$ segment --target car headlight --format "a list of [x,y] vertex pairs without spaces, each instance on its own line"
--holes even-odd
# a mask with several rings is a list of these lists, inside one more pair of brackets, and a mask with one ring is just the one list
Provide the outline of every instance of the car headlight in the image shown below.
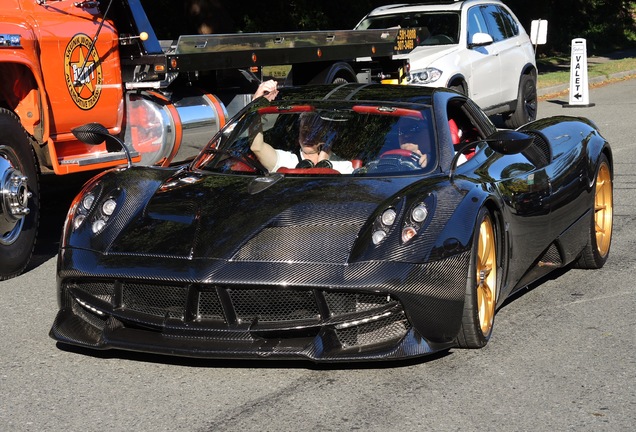
[[404,225],[401,234],[401,239],[403,243],[407,243],[421,231],[427,220],[430,212],[426,203],[424,202],[420,202],[413,206],[405,219]]
[[[432,211],[431,206],[434,206],[434,195],[429,195],[422,201],[417,202],[410,206],[410,209],[404,213],[404,216],[400,218],[402,227],[400,237],[402,244],[408,243],[422,231],[426,228],[431,217]],[[398,218],[398,211],[393,207],[388,207],[377,216],[372,228],[371,239],[374,245],[379,245],[389,235],[391,228],[395,225]]]
[[411,213],[411,217],[413,221],[417,223],[421,223],[427,218],[428,214],[428,209],[426,205],[427,204],[421,203],[414,207]]
[[374,224],[372,235],[372,241],[376,246],[383,241],[386,237],[390,229],[396,220],[397,214],[396,210],[391,207],[383,211],[379,216]]
[[96,187],[86,193],[78,202],[73,213],[72,224],[73,230],[77,230],[86,223],[90,223],[90,227],[93,233],[96,234],[102,231],[118,208],[118,198],[120,194],[120,190],[115,190],[104,194],[100,187]]
[[409,79],[409,84],[415,84],[413,85],[422,84],[427,84],[432,83],[440,79],[442,75],[442,71],[438,69],[434,68],[424,68],[426,69],[415,70],[410,72]]

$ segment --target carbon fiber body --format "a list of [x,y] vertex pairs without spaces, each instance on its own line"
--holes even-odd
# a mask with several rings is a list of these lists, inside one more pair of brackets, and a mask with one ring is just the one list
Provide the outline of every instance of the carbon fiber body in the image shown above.
[[[173,168],[134,168],[110,171],[89,182],[71,207],[58,258],[58,298],[60,309],[50,333],[59,342],[97,349],[118,349],[207,358],[262,358],[322,361],[385,360],[424,355],[454,346],[465,309],[464,299],[474,276],[469,272],[478,225],[477,216],[485,207],[495,220],[500,272],[497,303],[551,270],[567,265],[579,256],[588,239],[596,160],[603,151],[611,158],[609,147],[589,121],[572,118],[547,119],[526,126],[535,143],[525,151],[502,155],[486,145],[478,147],[475,156],[455,170],[452,145],[442,130],[450,104],[457,98],[484,136],[494,132],[487,118],[465,98],[445,90],[346,86],[289,91],[285,101],[341,98],[380,99],[383,106],[393,99],[410,99],[432,105],[438,124],[436,166],[426,173],[395,175],[260,175],[256,173],[212,172],[196,164]],[[428,210],[414,237],[405,239],[402,231],[412,225],[413,209],[420,205]],[[376,240],[378,222],[389,208],[398,222],[388,224],[381,240]],[[563,136],[583,137],[564,142]],[[106,211],[108,202],[118,211]]]

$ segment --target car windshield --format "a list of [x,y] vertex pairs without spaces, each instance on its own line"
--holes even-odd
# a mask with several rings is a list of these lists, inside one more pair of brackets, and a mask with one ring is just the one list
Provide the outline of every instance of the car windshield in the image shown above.
[[379,15],[366,17],[356,28],[360,30],[371,29],[400,28],[417,28],[420,42],[419,45],[438,45],[457,44],[459,40],[459,27],[460,15],[456,12],[411,12],[407,13]]
[[280,172],[292,175],[342,175],[365,176],[419,174],[433,170],[436,166],[437,154],[434,138],[430,106],[403,104],[384,105],[373,103],[350,102],[321,104],[290,104],[286,101],[269,104],[256,104],[222,130],[208,145],[194,162],[194,168],[215,172],[263,174],[269,172]]

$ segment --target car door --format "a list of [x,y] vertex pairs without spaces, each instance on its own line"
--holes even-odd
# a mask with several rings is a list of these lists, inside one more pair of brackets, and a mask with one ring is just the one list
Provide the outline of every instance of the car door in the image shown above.
[[470,75],[467,79],[468,83],[469,96],[483,109],[487,109],[490,107],[499,103],[501,75],[501,69],[498,48],[495,43],[489,45],[470,48],[470,44],[477,33],[483,33],[490,34],[489,27],[485,19],[482,6],[474,6],[468,9],[466,17],[467,41],[469,61],[470,65]]
[[504,7],[497,5],[487,5],[482,8],[482,12],[486,21],[490,34],[494,40],[492,47],[493,52],[498,56],[500,67],[500,73],[499,92],[497,95],[497,102],[503,103],[516,100],[518,91],[521,72],[526,63],[529,55],[524,46],[522,49],[522,42],[526,42],[531,49],[529,39],[524,41],[525,31],[521,35],[519,25],[514,17]]

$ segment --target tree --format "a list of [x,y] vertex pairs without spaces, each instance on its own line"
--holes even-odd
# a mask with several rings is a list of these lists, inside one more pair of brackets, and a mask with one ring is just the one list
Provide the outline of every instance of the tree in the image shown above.
[[536,0],[532,2],[521,0],[503,0],[517,16],[528,31],[531,21],[540,18],[548,20],[548,42],[543,51],[556,53],[561,52],[569,52],[570,43],[572,39],[581,37],[587,39],[587,47],[590,52],[598,52],[614,50],[636,45],[636,1],[630,0],[561,0],[557,2],[546,0]]

